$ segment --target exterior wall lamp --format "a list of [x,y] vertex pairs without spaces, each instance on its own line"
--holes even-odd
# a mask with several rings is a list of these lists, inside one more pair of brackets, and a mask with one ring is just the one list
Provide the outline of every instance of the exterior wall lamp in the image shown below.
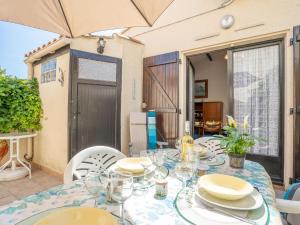
[[97,51],[99,54],[103,54],[106,43],[106,39],[105,41],[103,37],[100,37],[98,41],[98,46]]

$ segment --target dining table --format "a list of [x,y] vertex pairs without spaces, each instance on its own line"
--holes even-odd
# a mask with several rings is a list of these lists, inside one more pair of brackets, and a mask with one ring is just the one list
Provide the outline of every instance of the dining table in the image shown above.
[[[182,191],[182,184],[180,180],[175,177],[174,169],[177,161],[170,158],[164,162],[169,171],[167,178],[168,184],[168,191],[166,199],[158,199],[154,198],[155,190],[155,185],[151,186],[141,194],[134,194],[125,202],[126,218],[132,225],[150,225],[159,224],[164,225],[209,224],[248,224],[221,214],[212,212],[206,208],[200,209],[203,217],[197,222],[191,220],[185,216],[184,207],[178,206],[178,197]],[[0,207],[0,225],[7,225],[17,224],[22,225],[34,224],[35,221],[50,212],[66,207],[93,207],[94,203],[93,199],[86,189],[82,180],[77,180],[69,184],[60,185],[13,202],[9,204]],[[261,194],[266,204],[267,216],[264,224],[277,225],[282,225],[280,214],[276,208],[275,203],[275,194],[270,177],[262,165],[255,162],[246,160],[244,168],[240,169],[231,168],[228,164],[227,156],[223,154],[216,155],[225,161],[222,165],[210,166],[208,174],[217,173],[235,176],[245,180],[252,184]],[[116,203],[109,203],[104,200],[97,205],[117,216],[119,213],[119,205]]]

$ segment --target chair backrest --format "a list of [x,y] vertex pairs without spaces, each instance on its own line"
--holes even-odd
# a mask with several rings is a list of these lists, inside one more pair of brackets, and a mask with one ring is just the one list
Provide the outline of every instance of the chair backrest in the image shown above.
[[130,152],[131,150],[131,155],[139,155],[139,152],[147,149],[147,137],[146,122],[147,124],[146,117],[146,113],[144,112],[131,112],[130,115],[130,137],[131,147]]
[[[284,195],[284,199],[294,201],[300,201],[300,183],[295,183],[291,185],[285,193]],[[284,216],[287,221],[292,225],[296,225],[300,224],[300,215],[298,214],[285,214]]]
[[64,174],[64,183],[67,184],[71,182],[75,179],[80,179],[84,177],[90,169],[99,170],[106,170],[118,160],[126,157],[125,155],[116,149],[110,147],[104,146],[94,146],[85,149],[76,154],[70,161],[67,165]]

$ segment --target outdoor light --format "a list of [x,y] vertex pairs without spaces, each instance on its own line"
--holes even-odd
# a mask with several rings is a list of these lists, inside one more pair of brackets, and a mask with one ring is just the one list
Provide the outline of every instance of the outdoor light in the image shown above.
[[103,54],[106,43],[106,42],[103,37],[100,37],[98,41],[98,45],[99,45],[97,49],[97,51],[99,54]]

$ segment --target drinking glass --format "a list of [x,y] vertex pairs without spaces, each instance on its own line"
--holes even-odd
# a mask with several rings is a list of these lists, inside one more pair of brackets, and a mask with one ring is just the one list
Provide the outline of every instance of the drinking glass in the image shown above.
[[[188,185],[188,181],[192,178],[193,174],[193,164],[189,162],[183,161],[181,161],[176,164],[175,171],[176,176],[182,181],[182,189],[184,189],[187,188]],[[185,192],[186,196],[188,194],[188,190],[186,189]]]
[[97,200],[100,194],[101,195],[106,195],[107,191],[108,181],[109,181],[108,174],[104,172],[101,172],[89,171],[86,176],[84,180],[84,183],[86,188],[90,194],[94,196],[95,200],[94,205],[94,207],[97,207]]
[[175,142],[175,147],[179,152],[180,154],[181,150],[181,139],[179,138],[177,138]]
[[119,224],[122,225],[127,225],[125,218],[124,211],[124,204],[127,199],[131,197],[133,190],[133,179],[132,174],[128,173],[124,174],[120,174],[112,174],[111,180],[112,190],[111,195],[112,199],[119,203],[120,203],[120,217]]

